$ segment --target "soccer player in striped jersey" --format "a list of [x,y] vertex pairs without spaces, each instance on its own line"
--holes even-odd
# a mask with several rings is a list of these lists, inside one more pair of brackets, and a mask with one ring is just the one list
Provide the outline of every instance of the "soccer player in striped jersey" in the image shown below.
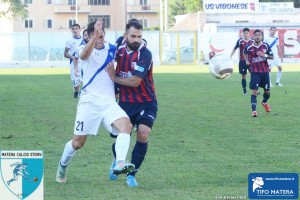
[[[271,73],[271,69],[275,66],[277,66],[278,69],[277,74],[276,85],[279,86],[283,86],[280,81],[281,80],[282,72],[283,53],[279,47],[279,40],[277,36],[275,35],[277,31],[276,27],[271,27],[270,30],[269,35],[270,36],[265,38],[264,42],[268,43],[274,55],[274,59],[272,60],[268,60],[270,71]],[[273,86],[271,82],[271,74],[270,76],[270,87],[274,87]]]
[[[124,38],[126,42],[120,46],[116,54],[116,58],[117,66],[115,71],[113,63],[108,64],[107,70],[112,80],[119,85],[119,105],[123,108],[130,118],[132,124],[137,127],[137,140],[132,152],[131,163],[135,165],[136,169],[135,171],[127,174],[127,186],[134,187],[138,186],[135,176],[144,160],[148,146],[148,136],[151,131],[153,125],[156,118],[157,108],[157,102],[152,72],[153,68],[152,54],[142,39],[143,26],[137,21],[132,21],[127,23]],[[110,179],[115,181],[117,177],[110,173]],[[115,162],[113,160],[112,166],[113,168]],[[112,148],[114,153],[114,145],[113,143]]]
[[250,32],[249,28],[244,28],[242,33],[242,37],[236,42],[236,44],[233,49],[230,56],[231,57],[233,56],[237,48],[239,48],[239,72],[242,76],[242,80],[241,81],[244,95],[247,95],[247,88],[246,90],[247,85],[246,81],[247,69],[250,73],[249,66],[247,66],[243,55],[243,52],[246,46],[251,44],[253,43],[253,39],[250,38]]
[[80,49],[79,54],[80,52],[81,65],[83,72],[82,82],[83,82],[82,90],[77,108],[76,117],[74,127],[74,134],[72,139],[66,143],[63,153],[59,162],[56,177],[56,181],[60,183],[66,183],[66,170],[69,163],[79,149],[83,147],[87,139],[87,135],[97,135],[100,125],[102,125],[110,132],[116,135],[116,143],[115,147],[116,155],[116,164],[113,170],[115,174],[126,174],[134,169],[134,165],[130,163],[125,163],[126,158],[130,143],[130,136],[132,125],[128,116],[123,109],[122,110],[115,100],[114,88],[114,84],[108,73],[104,70],[108,63],[114,60],[116,48],[115,46],[105,42],[105,33],[101,21],[93,22],[88,25],[88,32],[90,39],[88,43]]
[[79,47],[83,40],[80,34],[81,29],[79,24],[73,24],[71,29],[73,36],[72,34],[72,38],[67,41],[64,53],[64,57],[69,58],[70,60],[70,72],[72,84],[73,85],[74,95],[73,93],[74,98],[77,98],[80,90],[80,78],[78,74],[76,74],[76,70],[78,63],[78,59],[76,59],[75,54],[76,51],[78,47]]
[[273,54],[268,44],[263,42],[263,32],[260,30],[254,30],[254,43],[248,46],[244,50],[244,55],[246,62],[247,66],[250,66],[250,72],[251,70],[250,79],[250,89],[252,89],[251,101],[252,113],[252,117],[257,117],[257,113],[256,108],[257,101],[258,87],[260,87],[264,89],[263,99],[261,103],[267,113],[271,111],[270,106],[266,103],[270,97],[270,86],[269,71],[269,67],[267,59],[273,59]]

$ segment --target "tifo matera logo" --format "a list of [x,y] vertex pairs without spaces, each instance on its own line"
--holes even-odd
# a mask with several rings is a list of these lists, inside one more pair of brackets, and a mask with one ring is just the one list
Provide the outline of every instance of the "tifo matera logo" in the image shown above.
[[261,177],[257,177],[252,179],[253,183],[252,189],[253,187],[253,191],[254,193],[257,188],[262,188],[262,187],[264,184],[263,178]]

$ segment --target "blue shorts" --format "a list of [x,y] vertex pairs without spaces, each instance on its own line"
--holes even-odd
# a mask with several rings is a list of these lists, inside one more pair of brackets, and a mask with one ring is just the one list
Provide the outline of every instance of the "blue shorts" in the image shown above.
[[270,91],[270,84],[269,73],[267,72],[252,72],[250,76],[251,77],[250,84],[250,89],[254,90],[258,90],[258,87],[264,88],[264,90]]
[[239,73],[243,75],[246,74],[247,74],[247,69],[250,73],[250,66],[246,65],[246,61],[244,60],[240,60],[239,63]]
[[152,128],[153,125],[156,118],[157,110],[157,101],[151,101],[153,102],[137,103],[131,103],[119,102],[120,107],[126,112],[129,117],[131,122],[133,125],[133,126],[141,124],[143,124],[151,128]]

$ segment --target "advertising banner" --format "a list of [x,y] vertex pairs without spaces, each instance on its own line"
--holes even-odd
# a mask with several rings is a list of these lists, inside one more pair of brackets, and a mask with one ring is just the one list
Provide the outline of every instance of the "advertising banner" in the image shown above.
[[269,3],[264,2],[263,3],[259,3],[260,11],[260,12],[265,13],[270,13],[287,14],[294,13],[294,3],[292,2],[267,2]]
[[258,12],[259,10],[259,1],[257,0],[203,0],[203,9],[205,13],[251,13]]

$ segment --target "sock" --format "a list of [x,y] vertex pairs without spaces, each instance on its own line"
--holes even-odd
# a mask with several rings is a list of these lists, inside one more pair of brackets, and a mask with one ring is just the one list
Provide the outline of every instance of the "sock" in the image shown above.
[[130,142],[130,135],[126,133],[119,133],[116,140],[115,144],[116,160],[117,161],[124,161],[126,160],[126,156],[129,148]]
[[114,157],[115,159],[116,157],[115,144],[114,142],[112,145],[112,150]]
[[262,102],[265,103],[267,102],[270,97],[270,94],[266,93],[263,94],[263,98]]
[[[131,162],[135,165],[135,169],[137,169],[138,170],[143,162],[146,154],[147,152],[148,142],[146,143],[142,143],[137,141],[134,148],[132,153],[132,157]],[[135,171],[128,174],[129,175],[133,175],[134,177],[137,171]]]
[[282,73],[281,69],[280,71],[279,69],[277,72],[277,78],[276,83],[279,83],[281,79]]
[[252,111],[256,111],[257,97],[255,95],[251,95],[251,103]]
[[63,166],[67,166],[69,162],[74,156],[76,152],[77,151],[73,148],[72,144],[72,140],[70,140],[70,141],[66,143],[64,150],[64,151],[61,158],[60,163]]
[[246,79],[242,79],[241,83],[242,81],[242,87],[244,92],[246,92]]

